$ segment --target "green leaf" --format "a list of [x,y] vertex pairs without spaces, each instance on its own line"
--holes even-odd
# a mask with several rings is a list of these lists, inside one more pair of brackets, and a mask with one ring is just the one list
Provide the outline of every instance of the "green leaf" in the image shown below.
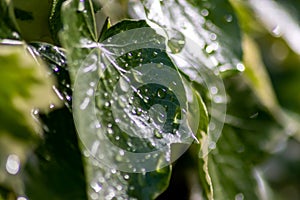
[[26,196],[30,199],[35,200],[43,199],[48,200],[62,200],[67,199],[82,200],[87,199],[86,188],[87,188],[85,178],[82,159],[72,115],[68,109],[66,107],[54,110],[48,114],[41,114],[39,115],[44,127],[44,136],[43,141],[28,158],[21,178],[24,180]]
[[28,42],[32,41],[36,41],[53,42],[50,34],[49,27],[48,18],[50,7],[49,1],[30,0],[26,1],[20,0],[10,0],[13,2],[14,10],[16,17],[16,21],[18,25],[22,38]]
[[121,200],[132,199],[143,199],[148,200],[154,199],[165,190],[168,186],[170,179],[171,171],[170,167],[166,167],[158,171],[149,172],[145,173],[127,173],[112,169],[105,166],[89,155],[86,159],[86,165],[87,177],[90,187],[88,187],[88,191],[90,198],[103,199],[109,199],[116,198]]
[[[152,1],[144,0],[143,3],[145,13],[140,10],[142,10],[141,5],[137,0],[133,7],[134,12],[130,14],[143,18],[145,14],[149,20],[156,23],[162,27],[165,28],[171,45],[175,43],[173,41],[181,37],[183,42],[185,41],[186,43],[185,47],[180,47],[176,50],[179,52],[186,48],[189,54],[192,54],[201,50],[198,59],[199,65],[203,65],[210,68],[218,67],[221,72],[228,72],[231,70],[242,70],[240,64],[242,56],[241,39],[240,31],[237,19],[231,5],[226,1],[221,0],[205,1],[192,0],[188,1],[184,0],[174,1],[176,0],[166,1]],[[192,40],[197,43],[197,47],[189,47],[188,40]],[[169,47],[172,48],[172,47],[169,42]]]
[[53,0],[51,6],[51,10],[49,18],[50,30],[52,37],[55,42],[55,43],[59,44],[59,34],[58,36],[59,31],[63,28],[62,25],[62,21],[61,14],[62,4],[67,0]]
[[71,111],[72,109],[72,93],[71,82],[69,74],[69,68],[67,65],[66,57],[65,52],[64,50],[58,47],[45,43],[40,43],[36,42],[34,43],[30,43],[30,46],[35,50],[36,54],[40,56],[42,59],[47,64],[49,69],[53,72],[56,77],[57,81],[57,85],[54,85],[53,88],[55,92],[60,99],[64,101],[65,106]]
[[226,200],[233,199],[238,199],[238,196],[241,196],[246,199],[259,199],[257,192],[257,185],[255,180],[252,174],[252,167],[253,167],[251,163],[243,153],[239,153],[239,148],[243,148],[243,144],[239,140],[237,137],[236,132],[229,127],[225,126],[222,134],[217,144],[217,150],[212,151],[208,156],[206,173],[210,175],[212,186],[211,192],[213,196],[208,199],[222,199]]
[[[151,151],[153,147],[151,144],[152,138],[146,139],[140,139],[132,136],[122,130],[116,123],[112,116],[111,106],[107,107],[106,98],[115,99],[113,90],[118,81],[118,77],[126,70],[130,70],[141,65],[151,62],[164,64],[174,68],[172,63],[165,52],[158,49],[146,48],[144,45],[163,38],[157,36],[155,32],[149,28],[147,24],[143,21],[123,21],[108,29],[103,35],[103,39],[109,40],[119,33],[132,30],[131,29],[148,27],[147,31],[140,30],[139,33],[143,34],[143,43],[138,39],[139,35],[134,36],[130,34],[132,38],[137,38],[136,45],[141,45],[141,49],[137,47],[133,47],[137,50],[132,50],[117,57],[115,62],[109,60],[105,60],[105,53],[108,52],[126,52],[126,47],[130,49],[132,44],[131,41],[121,37],[112,40],[107,46],[104,53],[97,55],[99,51],[92,51],[90,58],[104,58],[100,63],[107,67],[100,79],[98,87],[98,91],[96,91],[96,104],[99,111],[99,123],[104,127],[111,127],[113,134],[107,135],[112,143],[114,145],[128,151],[139,152]],[[170,172],[170,167],[152,172],[144,172],[143,174],[127,173],[125,174],[108,168],[103,164],[99,162],[96,166],[101,166],[100,169],[94,169],[90,176],[93,177],[97,174],[109,174],[113,177],[110,183],[98,183],[103,186],[103,190],[98,191],[98,195],[100,199],[105,197],[108,187],[114,188],[114,194],[120,198],[126,199],[131,198],[153,199],[165,189],[169,180]],[[151,97],[149,101],[153,101],[153,104],[149,103],[140,104],[144,97],[138,98],[136,95],[132,109],[135,113],[147,111],[152,106],[156,100]],[[141,96],[151,96],[152,94],[156,96],[159,85],[147,85],[147,88],[139,88],[141,91]],[[121,110],[125,108],[120,108],[119,112],[123,112],[130,117],[135,117],[139,115]],[[101,145],[111,149],[112,152],[114,147],[109,143],[105,144],[100,140]],[[141,131],[135,130],[134,134],[144,134]],[[85,63],[92,63],[92,60],[85,59]],[[126,191],[117,191],[120,186]],[[158,183],[153,186],[148,183],[153,182]],[[166,103],[165,106],[172,106],[171,103]],[[140,120],[143,121],[145,120],[141,115]],[[143,92],[144,89],[149,91],[146,93]],[[94,146],[97,141],[92,141]],[[92,192],[97,192],[94,187]],[[165,127],[172,130],[173,131],[172,127]],[[165,139],[161,139],[162,145]],[[164,104],[158,101],[157,104]],[[170,113],[175,110],[170,109]],[[131,167],[127,163],[127,168]],[[89,179],[90,183],[94,179]],[[108,94],[107,98],[104,94]],[[105,132],[110,130],[102,130]],[[139,167],[132,165],[138,169]],[[94,81],[92,79],[87,81]],[[126,84],[133,84],[129,82]],[[90,115],[88,111],[86,114]],[[124,77],[128,76],[124,74]]]
[[[59,105],[59,102],[53,93],[52,88],[54,81],[51,77],[47,76],[48,71],[46,69],[44,65],[38,58],[34,58],[27,50],[25,46],[21,45],[12,46],[6,45],[0,45],[0,75],[1,83],[0,92],[1,96],[0,101],[1,120],[0,129],[0,158],[1,162],[0,173],[1,179],[0,183],[11,189],[19,195],[22,190],[22,184],[19,177],[19,168],[23,166],[25,160],[28,152],[35,146],[39,138],[40,127],[36,119],[32,118],[32,109],[37,108],[46,111],[50,103]],[[9,167],[9,162],[13,162],[17,163],[17,168],[11,169]]]
[[281,125],[269,110],[263,104],[256,94],[242,76],[236,76],[225,80],[226,89],[230,100],[228,104],[227,121],[220,138],[217,143],[216,148],[206,157],[200,160],[200,176],[205,176],[209,175],[211,181],[210,188],[207,193],[208,199],[233,199],[242,195],[246,199],[260,199],[258,191],[257,181],[254,176],[254,170],[256,166],[266,160],[270,154],[279,150],[285,142],[287,137],[284,131],[285,127]]
[[42,112],[34,112],[35,116],[41,120],[44,134],[43,140],[34,151],[29,155],[22,175],[25,185],[25,190],[26,196],[30,199],[81,199],[87,199],[85,178],[82,160],[72,114],[71,112],[72,100],[72,93],[70,80],[64,51],[57,47],[44,43],[31,43],[32,50],[43,59],[57,79],[58,84],[52,86],[58,98],[64,101],[65,105],[63,108],[52,107],[51,112],[46,114]]
[[0,42],[4,39],[12,39],[19,40],[20,38],[20,37],[13,10],[12,3],[11,1],[5,0],[1,0],[0,3]]
[[96,42],[98,38],[96,28],[93,6],[90,0],[83,1],[75,0],[70,0],[63,3],[61,16],[62,16],[63,29],[60,35],[61,42],[63,47],[67,49],[67,53],[68,61],[70,66],[71,77],[75,77],[76,73],[82,62],[90,51],[89,49],[93,46],[94,42]]
[[[94,15],[88,15],[92,9],[91,5],[86,1],[84,6],[78,1],[67,1],[63,6],[62,16],[63,16],[64,29],[61,34],[61,39],[63,46],[68,52],[67,56],[69,65],[72,70],[71,77],[73,83],[75,82],[76,74],[86,70],[91,66],[96,66],[103,65],[109,69],[104,72],[99,68],[101,76],[91,71],[84,77],[85,81],[80,83],[80,87],[74,85],[75,99],[79,95],[87,95],[83,86],[90,83],[101,78],[97,89],[98,94],[97,111],[99,114],[104,113],[100,119],[103,127],[110,126],[109,123],[115,124],[114,119],[109,118],[108,112],[103,100],[103,96],[107,92],[110,96],[112,88],[119,73],[126,69],[125,65],[133,67],[141,63],[146,63],[152,60],[158,63],[161,62],[173,66],[166,53],[162,52],[155,52],[155,49],[143,48],[146,42],[151,43],[155,42],[156,46],[162,46],[158,40],[164,39],[158,36],[144,21],[124,21],[110,28],[102,34],[102,38],[106,43],[96,43],[98,38],[95,34]],[[82,150],[87,157],[85,167],[87,174],[88,191],[90,198],[95,198],[100,199],[116,197],[120,199],[137,198],[152,199],[158,196],[166,187],[170,177],[170,167],[152,172],[144,172],[143,174],[127,173],[125,174],[111,167],[107,167],[104,162],[99,162],[99,156],[106,154],[95,155],[91,156],[89,152],[83,146]],[[132,50],[127,54],[117,56],[115,64],[112,60],[107,59],[111,54],[123,52],[122,44],[130,48],[131,43],[125,40],[116,38],[111,44],[108,44],[109,38],[121,32],[143,27],[147,27],[150,32],[149,37],[147,32],[143,33],[146,36],[144,44],[137,40],[137,46],[140,45],[140,49]],[[118,145],[128,147],[128,143],[125,139],[132,139],[134,146],[139,147],[138,151],[151,149],[150,142],[126,136],[126,134],[114,128],[117,137],[112,137],[108,135],[114,145]],[[96,148],[98,148],[96,144],[100,142],[102,148],[108,146],[113,152],[113,147],[110,143],[106,143],[91,136],[87,139],[92,143],[84,144],[90,149],[93,142]],[[84,114],[79,116],[75,121],[89,120],[92,113],[86,111]],[[87,126],[80,126],[78,130],[81,138],[85,136],[80,132],[83,130],[87,134],[90,128]],[[74,105],[77,110],[80,106],[77,99]],[[152,181],[156,182],[155,187],[150,184]],[[116,79],[108,84],[109,79]],[[102,44],[105,47],[99,49]],[[96,133],[93,130],[92,134]],[[134,151],[132,147],[131,151]]]

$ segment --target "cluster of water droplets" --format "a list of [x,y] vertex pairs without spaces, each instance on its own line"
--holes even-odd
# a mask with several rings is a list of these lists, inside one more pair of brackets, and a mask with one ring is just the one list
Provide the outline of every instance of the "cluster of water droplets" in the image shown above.
[[[152,28],[146,27],[126,31],[109,38],[100,44],[83,63],[79,71],[75,85],[74,94],[75,103],[73,108],[81,108],[74,111],[74,116],[80,138],[88,150],[98,161],[102,162],[108,167],[129,172],[141,172],[152,171],[168,165],[182,154],[192,142],[198,125],[197,117],[191,127],[187,117],[188,111],[188,102],[193,95],[183,78],[167,55],[165,48],[165,38],[159,35]],[[171,150],[174,143],[183,144],[177,148],[176,154],[172,155]],[[170,38],[182,39],[174,35]],[[82,94],[78,91],[87,91]],[[182,48],[177,46],[172,51],[177,48]]]

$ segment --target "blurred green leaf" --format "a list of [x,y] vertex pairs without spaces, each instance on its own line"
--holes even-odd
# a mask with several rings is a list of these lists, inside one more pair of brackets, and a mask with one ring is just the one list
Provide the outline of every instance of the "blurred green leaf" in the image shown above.
[[86,185],[83,165],[80,152],[72,115],[66,107],[54,110],[48,114],[40,114],[40,118],[43,124],[44,135],[43,142],[38,146],[34,152],[29,155],[25,167],[22,178],[24,180],[26,196],[30,199],[35,200],[43,199],[48,200],[60,200],[71,199],[82,200],[87,199],[86,190],[87,186]]
[[22,38],[28,42],[35,41],[53,42],[49,29],[48,19],[50,7],[50,1],[29,0],[25,1],[21,0],[10,0],[13,4],[14,11],[16,16],[16,21],[18,25]]
[[284,128],[273,116],[271,112],[267,109],[245,81],[242,75],[225,79],[226,90],[228,94],[228,110],[226,119],[228,124],[224,128],[221,136],[217,143],[216,148],[207,156],[207,168],[201,173],[204,177],[206,172],[210,175],[212,183],[212,188],[210,191],[213,195],[214,199],[234,199],[241,195],[246,199],[260,199],[257,183],[253,174],[254,167],[266,160],[270,154],[279,150],[285,142],[287,137],[284,132]]
[[19,40],[20,38],[19,31],[17,26],[16,21],[13,10],[12,2],[7,0],[1,0],[0,3],[0,42],[4,39],[15,39]]
[[86,192],[86,184],[82,160],[73,119],[71,111],[72,99],[72,93],[65,54],[61,49],[52,45],[44,43],[31,43],[31,47],[36,54],[42,58],[56,77],[58,84],[52,86],[58,98],[64,101],[65,105],[64,108],[59,108],[53,107],[50,113],[46,114],[42,112],[34,112],[36,118],[39,118],[42,124],[44,135],[43,140],[35,150],[28,157],[22,177],[24,181],[26,194],[29,199],[58,199],[79,199],[77,200],[87,199]]
[[[0,102],[0,110],[2,114],[0,118],[1,122],[0,127],[0,146],[1,150],[0,157],[2,161],[0,175],[2,178],[1,183],[12,189],[18,194],[22,191],[22,186],[18,176],[13,176],[19,172],[19,168],[23,165],[27,154],[33,147],[38,142],[40,129],[38,122],[32,116],[31,110],[34,108],[39,108],[42,110],[46,111],[50,103],[59,105],[58,100],[53,93],[51,86],[54,84],[54,80],[47,75],[47,71],[44,65],[41,61],[37,62],[36,58],[27,51],[26,47],[22,45],[11,46],[7,45],[0,45],[0,74],[1,84],[0,91],[1,95]],[[16,172],[7,171],[7,169],[9,158],[15,158],[15,161],[21,165]],[[10,155],[14,155],[14,157],[9,157]]]

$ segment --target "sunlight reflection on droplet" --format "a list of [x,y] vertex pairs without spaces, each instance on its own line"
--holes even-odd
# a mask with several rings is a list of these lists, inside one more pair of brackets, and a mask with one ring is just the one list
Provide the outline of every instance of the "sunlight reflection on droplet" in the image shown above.
[[17,200],[27,200],[27,198],[23,197],[18,197]]
[[218,93],[218,88],[214,86],[210,88],[211,93],[214,95]]
[[17,174],[19,172],[20,166],[20,160],[18,156],[14,154],[10,155],[9,155],[7,159],[6,166],[6,168],[7,172],[13,175]]
[[235,200],[243,200],[244,199],[244,195],[241,193],[240,193],[235,196]]
[[242,72],[245,70],[245,66],[241,63],[240,63],[238,64],[237,65],[237,69]]
[[129,175],[125,174],[127,175],[124,175],[124,179],[127,180],[130,178]]
[[94,183],[91,183],[91,187],[93,188],[96,193],[98,193],[102,188],[102,186],[96,182],[92,182]]
[[207,9],[203,9],[202,11],[201,9],[201,15],[204,16],[208,16],[209,15],[209,11]]

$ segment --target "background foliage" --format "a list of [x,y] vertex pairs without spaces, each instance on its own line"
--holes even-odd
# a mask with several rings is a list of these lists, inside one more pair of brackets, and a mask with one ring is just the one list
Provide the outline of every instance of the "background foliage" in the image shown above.
[[[0,7],[0,163],[0,200],[49,199],[161,199],[237,199],[300,199],[300,133],[299,129],[300,99],[299,93],[300,63],[300,4],[295,1],[271,0],[207,0],[129,1],[124,0],[114,1],[65,0],[42,1],[0,0]],[[84,149],[78,139],[72,113],[72,90],[76,73],[80,65],[91,52],[98,56],[103,56],[103,52],[94,51],[90,44],[99,44],[112,35],[135,28],[148,27],[152,22],[171,30],[166,47],[174,53],[184,52],[185,46],[180,42],[186,35],[201,45],[200,56],[195,57],[188,50],[183,56],[192,63],[197,63],[197,70],[192,72],[180,65],[176,66],[185,77],[200,76],[197,72],[209,68],[213,70],[218,69],[225,85],[227,100],[227,112],[224,128],[214,150],[205,157],[199,157],[199,144],[193,144],[187,152],[171,166],[156,171],[138,174],[121,172],[109,169],[90,156]],[[211,111],[208,106],[211,101],[208,91],[197,78],[191,81],[194,90],[199,96],[201,116],[200,125],[197,135],[200,143],[209,130],[208,123]],[[151,59],[157,62],[170,62],[168,55],[162,52],[153,57],[153,50],[147,49],[133,53],[133,57],[123,56],[117,64],[125,70],[125,63],[132,65],[140,64],[140,52],[144,63]],[[113,48],[117,49],[118,44],[112,44]]]

